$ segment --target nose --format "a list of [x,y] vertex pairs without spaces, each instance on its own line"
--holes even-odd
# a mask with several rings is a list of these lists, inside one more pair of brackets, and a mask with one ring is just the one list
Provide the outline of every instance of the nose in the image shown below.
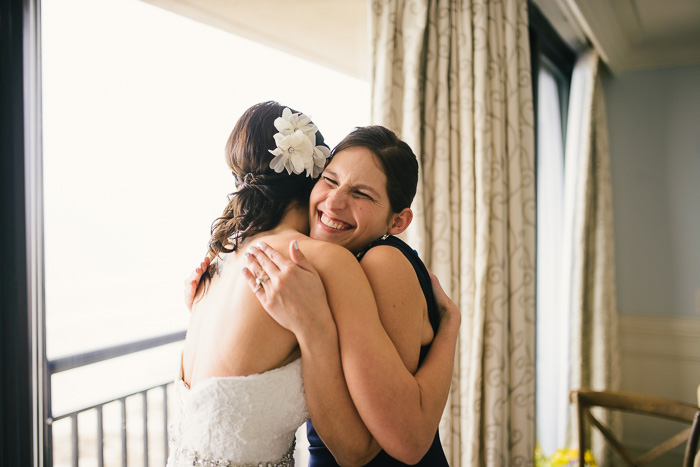
[[345,208],[347,204],[347,194],[344,193],[343,190],[335,189],[330,192],[326,197],[325,204],[327,208],[333,211],[337,211],[341,210]]

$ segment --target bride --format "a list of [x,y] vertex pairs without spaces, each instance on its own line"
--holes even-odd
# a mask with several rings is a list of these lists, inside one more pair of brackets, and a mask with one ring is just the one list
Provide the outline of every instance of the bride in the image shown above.
[[[168,466],[201,465],[293,465],[294,432],[308,417],[300,347],[294,334],[281,326],[265,312],[241,271],[248,265],[248,249],[262,242],[282,252],[291,244],[300,249],[318,273],[326,290],[317,300],[326,300],[335,314],[349,316],[356,310],[379,316],[370,284],[352,252],[338,245],[309,238],[309,195],[330,153],[315,125],[306,116],[269,101],[249,108],[235,125],[226,147],[227,160],[238,185],[222,216],[213,223],[209,255],[214,258],[192,310],[175,391],[178,419],[172,430]],[[368,398],[387,393],[403,394],[387,404],[386,413],[416,413],[426,427],[418,427],[427,443],[420,444],[423,454],[432,443],[449,387],[456,335],[454,323],[436,333],[432,344],[441,340],[440,363],[424,363],[414,376],[407,370],[391,341],[377,320],[366,324],[372,328],[378,355],[396,367],[365,388]],[[356,409],[339,365],[321,365],[327,356],[314,360],[315,370],[323,369],[324,389],[333,392],[331,411],[320,412],[313,422],[339,464],[356,464],[371,460],[381,447],[391,445],[391,455],[398,458],[415,447],[394,442],[408,427],[379,422],[361,406]],[[400,233],[408,224],[404,211],[395,213],[387,208],[391,215],[385,215],[357,240],[368,244],[385,233]],[[440,375],[434,384],[417,384],[422,371],[431,378]],[[318,407],[317,383],[312,383],[313,392],[308,395]],[[269,276],[256,277],[258,289],[264,288]],[[335,436],[338,423],[342,422],[343,436]],[[334,349],[338,353],[337,335],[318,337],[335,339]]]

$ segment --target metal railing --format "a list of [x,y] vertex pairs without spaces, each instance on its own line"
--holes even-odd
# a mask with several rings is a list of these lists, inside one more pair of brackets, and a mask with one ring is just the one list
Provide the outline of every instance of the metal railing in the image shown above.
[[96,435],[97,449],[97,466],[104,467],[104,432],[103,409],[106,404],[119,403],[121,415],[121,448],[122,466],[127,467],[127,417],[126,400],[140,394],[142,399],[143,447],[143,466],[148,467],[149,440],[148,435],[148,392],[160,389],[162,393],[163,411],[163,429],[164,459],[167,459],[168,449],[168,420],[167,411],[168,403],[167,388],[173,381],[169,381],[114,398],[109,399],[68,412],[57,414],[53,414],[51,406],[51,375],[88,365],[128,355],[183,340],[185,336],[185,331],[178,332],[125,344],[60,358],[46,362],[46,370],[48,376],[45,380],[45,406],[48,416],[46,420],[46,435],[45,457],[48,466],[53,466],[53,423],[69,418],[71,422],[71,450],[72,466],[79,467],[79,441],[78,418],[79,414],[95,411],[97,419],[97,431]]

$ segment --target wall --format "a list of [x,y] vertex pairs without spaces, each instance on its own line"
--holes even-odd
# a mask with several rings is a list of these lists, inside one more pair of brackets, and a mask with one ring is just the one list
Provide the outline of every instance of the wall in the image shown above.
[[[604,80],[609,130],[615,227],[618,309],[620,313],[621,390],[695,402],[700,372],[700,66],[622,73]],[[623,436],[631,447],[643,451],[657,441],[674,434],[675,424],[624,416]],[[679,465],[682,452],[676,452],[675,459]]]
[[605,79],[610,146],[615,225],[618,308],[621,313],[670,316],[694,316],[700,318],[700,199],[700,66],[622,73]]
[[[645,315],[622,314],[620,321],[620,353],[622,372],[621,391],[640,393],[700,404],[696,399],[698,385],[700,381],[700,319],[687,317],[668,317]],[[670,421],[623,414],[623,438],[627,446],[638,454],[645,452],[656,442],[669,438],[686,426]],[[680,447],[670,456],[653,465],[680,465],[683,453]],[[676,463],[670,464],[673,459]]]

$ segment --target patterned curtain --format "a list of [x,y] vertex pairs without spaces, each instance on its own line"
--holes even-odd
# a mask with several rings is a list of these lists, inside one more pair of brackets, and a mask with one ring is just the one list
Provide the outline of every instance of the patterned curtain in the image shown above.
[[[563,307],[571,321],[568,327],[569,340],[568,357],[562,370],[569,375],[568,389],[587,388],[597,390],[618,390],[620,370],[619,360],[611,178],[605,103],[597,53],[589,51],[577,60],[572,79],[566,146],[562,285]],[[600,465],[609,465],[611,452],[597,431],[592,444],[594,456]],[[571,407],[568,413],[568,444],[576,447],[576,420]],[[618,434],[622,424],[619,415],[600,414],[600,418]]]
[[391,128],[413,147],[421,162],[421,175],[417,198],[413,205],[415,221],[407,233],[408,241],[417,249],[430,269],[441,277],[446,290],[461,307],[463,319],[451,395],[440,429],[443,442],[451,466],[486,465],[509,466],[533,464],[534,452],[534,369],[535,190],[533,110],[526,0],[374,0],[371,4],[373,121]]

